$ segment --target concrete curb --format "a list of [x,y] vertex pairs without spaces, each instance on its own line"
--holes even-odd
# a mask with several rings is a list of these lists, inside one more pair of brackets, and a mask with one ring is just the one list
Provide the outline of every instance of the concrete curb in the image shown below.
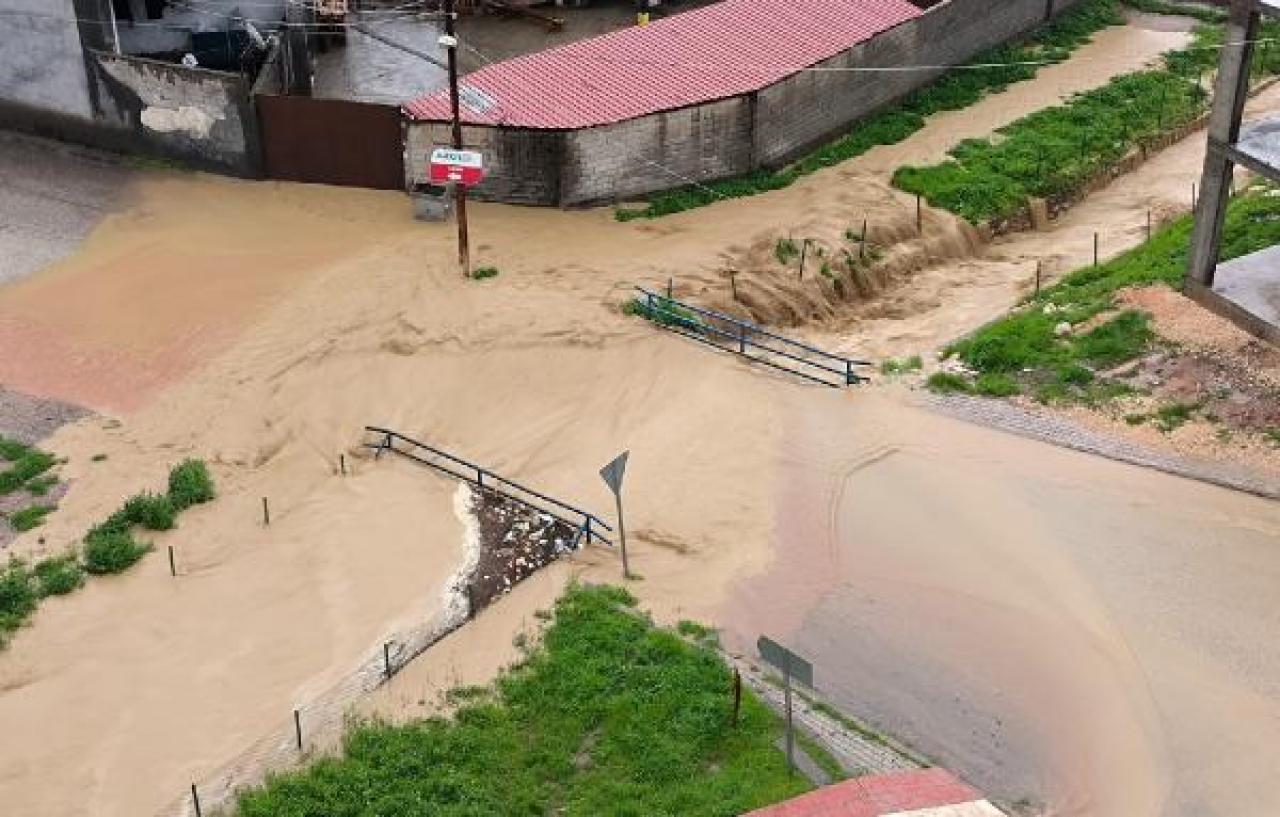
[[957,419],[1059,446],[1158,471],[1269,499],[1280,499],[1280,480],[1239,466],[1163,453],[1126,440],[1089,429],[1045,411],[1031,410],[996,399],[964,395],[939,395],[925,393],[921,402],[926,408]]

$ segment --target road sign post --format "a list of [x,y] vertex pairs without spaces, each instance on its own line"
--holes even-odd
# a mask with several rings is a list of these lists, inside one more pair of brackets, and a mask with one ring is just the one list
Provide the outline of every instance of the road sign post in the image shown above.
[[628,579],[632,578],[629,568],[626,543],[626,537],[621,496],[621,488],[629,451],[625,451],[601,469],[600,474],[604,481],[615,495],[620,544],[624,578]]
[[797,655],[787,648],[762,635],[757,642],[758,651],[765,661],[782,671],[784,680],[784,698],[786,725],[786,751],[789,771],[794,772],[794,735],[792,693],[792,678],[811,688],[813,684],[813,669],[811,663]]

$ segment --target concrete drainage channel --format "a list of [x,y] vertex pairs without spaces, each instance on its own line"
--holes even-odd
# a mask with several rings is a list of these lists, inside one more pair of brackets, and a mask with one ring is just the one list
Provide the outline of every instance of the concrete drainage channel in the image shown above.
[[291,770],[313,753],[331,750],[340,744],[349,709],[357,700],[390,680],[399,670],[547,564],[594,541],[608,546],[611,527],[599,517],[506,479],[455,456],[385,429],[368,429],[377,441],[365,445],[376,451],[375,458],[389,450],[461,480],[453,506],[464,527],[464,563],[447,583],[440,611],[428,621],[397,634],[379,646],[342,680],[277,722],[269,733],[211,774],[197,782],[158,813],[158,817],[202,817],[233,808],[237,792],[261,784],[269,774]]

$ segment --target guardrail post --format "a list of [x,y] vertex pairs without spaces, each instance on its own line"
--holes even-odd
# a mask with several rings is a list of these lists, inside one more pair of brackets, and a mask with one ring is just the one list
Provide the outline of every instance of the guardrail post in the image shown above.
[[739,323],[739,353],[745,356],[746,348],[746,339],[747,329],[746,325]]
[[202,817],[202,811],[196,783],[191,783],[191,794],[196,817]]
[[591,517],[588,515],[584,515],[584,528],[587,546],[591,544],[592,537],[591,522]]
[[851,385],[855,382],[853,371],[853,366],[852,361],[846,359],[846,386]]
[[484,476],[485,472],[482,468],[476,467],[477,480],[477,484],[482,488],[484,487]]

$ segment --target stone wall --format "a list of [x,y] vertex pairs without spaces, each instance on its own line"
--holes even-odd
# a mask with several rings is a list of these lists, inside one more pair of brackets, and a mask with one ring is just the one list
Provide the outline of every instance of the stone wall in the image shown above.
[[90,51],[89,57],[97,92],[100,126],[129,134],[134,149],[177,159],[202,167],[243,176],[256,176],[261,172],[256,118],[251,104],[247,82],[241,75],[193,68],[148,59]]
[[[866,71],[802,71],[755,93],[597,127],[568,131],[543,131],[476,126],[463,129],[467,147],[485,152],[490,175],[472,194],[481,198],[529,204],[572,206],[635,198],[656,191],[740,175],[760,167],[778,167],[848,131],[857,121],[932,80],[943,72],[910,70]],[[825,69],[890,68],[958,64],[983,50],[1023,34],[1083,0],[942,0],[918,17],[817,65]],[[430,147],[448,143],[449,131],[443,124],[413,123],[409,128],[410,159],[407,169],[410,185],[423,181]]]

